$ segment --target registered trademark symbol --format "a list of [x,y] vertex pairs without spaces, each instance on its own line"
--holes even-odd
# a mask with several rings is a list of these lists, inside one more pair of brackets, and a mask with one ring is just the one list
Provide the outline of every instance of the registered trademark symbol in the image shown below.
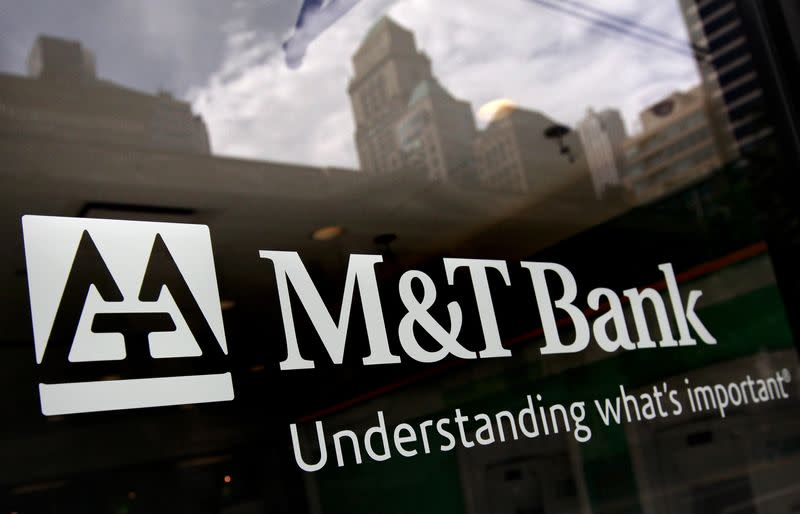
[[785,382],[790,382],[791,380],[791,375],[790,371],[786,368],[783,368],[782,372],[783,378]]

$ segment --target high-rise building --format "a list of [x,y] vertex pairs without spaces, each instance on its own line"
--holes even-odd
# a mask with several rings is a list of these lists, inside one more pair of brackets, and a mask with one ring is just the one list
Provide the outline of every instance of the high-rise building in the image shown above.
[[404,170],[421,172],[433,180],[451,180],[461,173],[470,157],[471,142],[475,131],[470,103],[456,99],[438,83],[432,73],[430,59],[417,49],[413,34],[385,16],[373,26],[353,57],[354,74],[348,88],[356,126],[355,138],[361,169],[368,173],[381,174]]
[[628,139],[623,146],[626,163],[623,182],[638,202],[647,202],[685,186],[702,178],[722,164],[723,160],[716,146],[706,108],[703,88],[699,85],[686,92],[676,92],[641,112],[640,116],[643,132]]
[[76,42],[41,35],[35,42],[28,59],[28,76],[0,74],[0,132],[12,135],[84,142],[133,146],[150,149],[199,153],[210,153],[207,129],[201,117],[193,114],[190,104],[173,98],[169,93],[148,94],[127,88],[96,77],[94,54]]
[[736,0],[679,0],[682,12],[693,48],[707,101],[712,130],[717,148],[726,161],[735,158],[741,151],[770,133],[771,129],[766,121],[762,90],[753,63],[753,57]]
[[570,149],[571,156],[562,154],[557,143],[545,137],[545,131],[549,128],[555,126],[556,122],[540,112],[516,107],[502,110],[476,137],[474,143],[475,172],[479,185],[486,188],[523,192],[540,193],[548,191],[563,181],[572,177],[579,169],[583,169],[581,145],[575,132],[569,132],[564,138],[563,144]]
[[96,79],[96,60],[93,52],[83,48],[80,42],[61,39],[48,36],[39,36],[35,42],[27,61],[27,70],[29,76],[43,79],[88,82]]
[[601,197],[608,186],[615,186],[619,184],[623,166],[622,145],[626,138],[625,126],[619,111],[614,109],[607,109],[597,112],[588,108],[586,115],[577,125],[576,130],[581,141],[591,176],[596,196]]

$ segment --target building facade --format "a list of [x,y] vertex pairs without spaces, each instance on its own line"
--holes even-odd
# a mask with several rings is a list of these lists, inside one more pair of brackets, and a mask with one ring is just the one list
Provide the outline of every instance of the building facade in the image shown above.
[[584,150],[596,195],[600,197],[609,186],[615,186],[619,184],[623,166],[622,145],[626,137],[626,129],[619,111],[615,109],[607,109],[597,112],[588,108],[586,115],[578,124],[576,128]]
[[623,182],[638,202],[646,202],[669,193],[705,177],[724,162],[716,146],[711,123],[708,118],[703,87],[697,86],[686,92],[676,92],[646,109],[640,115],[643,131],[625,142],[623,147],[626,161],[626,165]]
[[474,121],[469,103],[455,98],[440,85],[432,73],[430,59],[417,49],[413,34],[385,16],[374,25],[353,57],[354,74],[348,88],[356,126],[355,139],[361,169],[367,173],[384,174],[403,170],[421,173],[430,179],[444,181],[463,174],[464,165],[470,158],[470,146],[475,132]]
[[33,137],[67,139],[77,142],[103,143],[160,150],[209,154],[211,149],[205,124],[201,117],[193,113],[189,104],[176,99],[169,93],[161,92],[155,95],[133,90],[97,77],[94,55],[78,42],[51,37],[41,36],[35,42],[28,59],[28,76],[0,74],[0,132]]
[[565,136],[564,143],[572,154],[571,158],[561,153],[557,144],[544,136],[545,131],[557,123],[553,120],[540,112],[516,107],[501,112],[476,136],[474,144],[475,173],[480,186],[486,188],[521,192],[542,193],[550,190],[564,179],[583,167],[581,145],[576,134],[572,131]]
[[740,12],[735,0],[679,0],[681,9],[695,56],[704,91],[708,99],[708,107],[711,126],[717,148],[726,161],[736,158],[741,152],[770,133],[771,129],[765,119],[763,92],[753,65],[753,55],[743,26]]

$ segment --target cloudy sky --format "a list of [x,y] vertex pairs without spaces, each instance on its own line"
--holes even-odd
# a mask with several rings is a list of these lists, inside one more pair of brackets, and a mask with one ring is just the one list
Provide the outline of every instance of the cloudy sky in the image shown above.
[[[431,57],[435,75],[454,95],[471,102],[475,111],[484,103],[502,96],[571,125],[580,119],[588,107],[621,109],[630,130],[634,130],[638,111],[676,89],[685,89],[698,81],[695,65],[690,56],[651,45],[608,29],[601,24],[565,14],[530,0],[461,0],[457,3],[432,0],[363,0],[311,43],[301,67],[293,70],[286,65],[281,43],[290,35],[300,8],[301,0],[237,0],[228,3],[215,0],[84,0],[80,2],[41,0],[22,2],[0,0],[0,72],[23,73],[26,56],[37,34],[43,33],[80,40],[97,55],[99,75],[119,83],[148,91],[166,89],[187,100],[205,118],[216,154],[332,166],[356,166],[352,117],[346,87],[352,72],[350,59],[369,27],[384,14],[415,32],[418,45]],[[685,41],[687,35],[675,0],[582,0],[592,6]]]

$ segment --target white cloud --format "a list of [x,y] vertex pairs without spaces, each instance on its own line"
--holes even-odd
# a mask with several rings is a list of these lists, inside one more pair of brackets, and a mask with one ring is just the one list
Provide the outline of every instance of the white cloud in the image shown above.
[[[242,19],[228,34],[227,56],[222,66],[205,84],[189,91],[189,98],[208,123],[215,153],[326,166],[357,166],[347,83],[352,73],[350,59],[367,30],[385,12],[415,33],[419,47],[431,57],[435,74],[454,95],[471,102],[475,111],[484,102],[500,97],[510,98],[522,106],[539,110],[565,123],[575,124],[588,107],[619,107],[631,128],[641,109],[676,89],[684,89],[699,81],[691,58],[647,45],[634,39],[612,34],[588,23],[525,0],[438,2],[422,0],[364,0],[310,45],[302,67],[294,71],[285,65],[280,43],[286,34],[263,34]],[[590,4],[685,39],[685,30],[676,1],[595,0]]]

